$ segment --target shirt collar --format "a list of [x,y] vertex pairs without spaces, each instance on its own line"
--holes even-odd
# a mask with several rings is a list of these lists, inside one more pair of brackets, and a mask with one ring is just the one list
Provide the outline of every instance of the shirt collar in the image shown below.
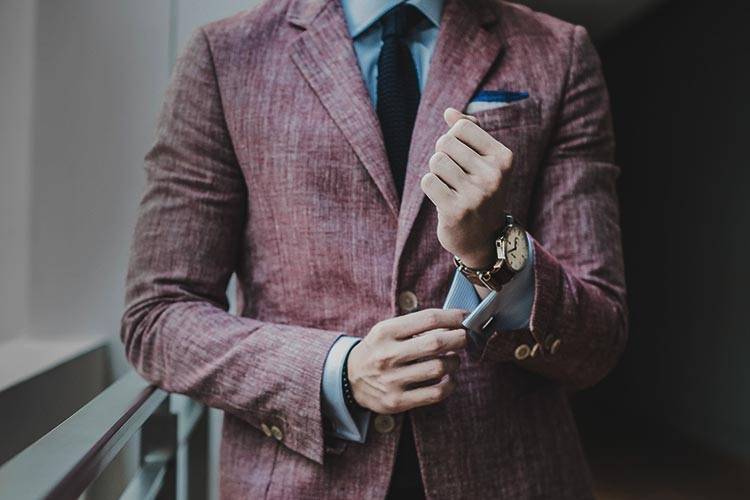
[[[403,2],[403,0],[386,0],[382,1],[368,0],[341,0],[348,29],[352,39],[356,38],[376,22],[387,12],[398,4]],[[413,5],[421,11],[425,16],[435,27],[439,26],[444,0],[409,0],[404,2]]]

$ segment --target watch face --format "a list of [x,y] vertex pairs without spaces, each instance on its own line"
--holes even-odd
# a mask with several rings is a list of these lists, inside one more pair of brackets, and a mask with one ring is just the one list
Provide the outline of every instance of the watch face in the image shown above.
[[518,272],[525,266],[529,256],[528,241],[524,230],[517,226],[511,226],[508,230],[505,236],[505,256],[507,264],[513,271]]

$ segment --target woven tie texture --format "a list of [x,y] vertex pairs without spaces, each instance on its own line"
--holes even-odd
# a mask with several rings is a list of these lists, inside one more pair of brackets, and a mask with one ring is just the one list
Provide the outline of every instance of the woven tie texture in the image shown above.
[[411,5],[399,4],[382,17],[382,45],[378,61],[377,98],[377,112],[384,139],[386,151],[398,194],[402,195],[411,138],[420,98],[419,84],[415,64],[408,46],[407,37],[424,17],[420,11]]

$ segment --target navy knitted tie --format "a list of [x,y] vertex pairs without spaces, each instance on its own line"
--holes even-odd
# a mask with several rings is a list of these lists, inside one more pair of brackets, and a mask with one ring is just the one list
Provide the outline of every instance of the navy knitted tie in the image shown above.
[[416,68],[409,49],[406,38],[417,23],[423,19],[421,12],[411,5],[399,4],[382,17],[382,45],[378,61],[377,98],[377,112],[383,134],[387,155],[399,197],[402,195],[410,144],[420,98],[420,91]]

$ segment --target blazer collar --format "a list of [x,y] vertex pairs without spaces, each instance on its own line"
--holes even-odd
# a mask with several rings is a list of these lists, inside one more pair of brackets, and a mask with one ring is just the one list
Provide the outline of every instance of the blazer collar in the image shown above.
[[438,40],[432,58],[428,77],[417,114],[406,175],[403,197],[400,205],[390,169],[377,117],[373,109],[355,56],[340,0],[293,0],[287,12],[287,21],[305,30],[289,45],[290,56],[343,134],[377,186],[390,210],[399,222],[396,253],[398,259],[424,199],[419,180],[428,170],[428,163],[438,137],[447,130],[442,118],[443,109],[450,106],[463,109],[501,53],[502,43],[498,30],[493,26],[497,22],[496,7],[490,0],[446,0]]
[[292,0],[288,8],[286,16],[288,22],[300,28],[306,29],[321,11],[322,9],[330,0]]
[[325,0],[322,5],[315,0],[298,0],[290,9],[287,17],[292,19],[294,24],[307,27],[289,46],[290,57],[319,99],[348,142],[378,188],[394,218],[398,218],[399,202],[394,181],[392,177],[378,120],[371,104],[369,94],[365,86],[343,15],[341,4],[338,0]]

